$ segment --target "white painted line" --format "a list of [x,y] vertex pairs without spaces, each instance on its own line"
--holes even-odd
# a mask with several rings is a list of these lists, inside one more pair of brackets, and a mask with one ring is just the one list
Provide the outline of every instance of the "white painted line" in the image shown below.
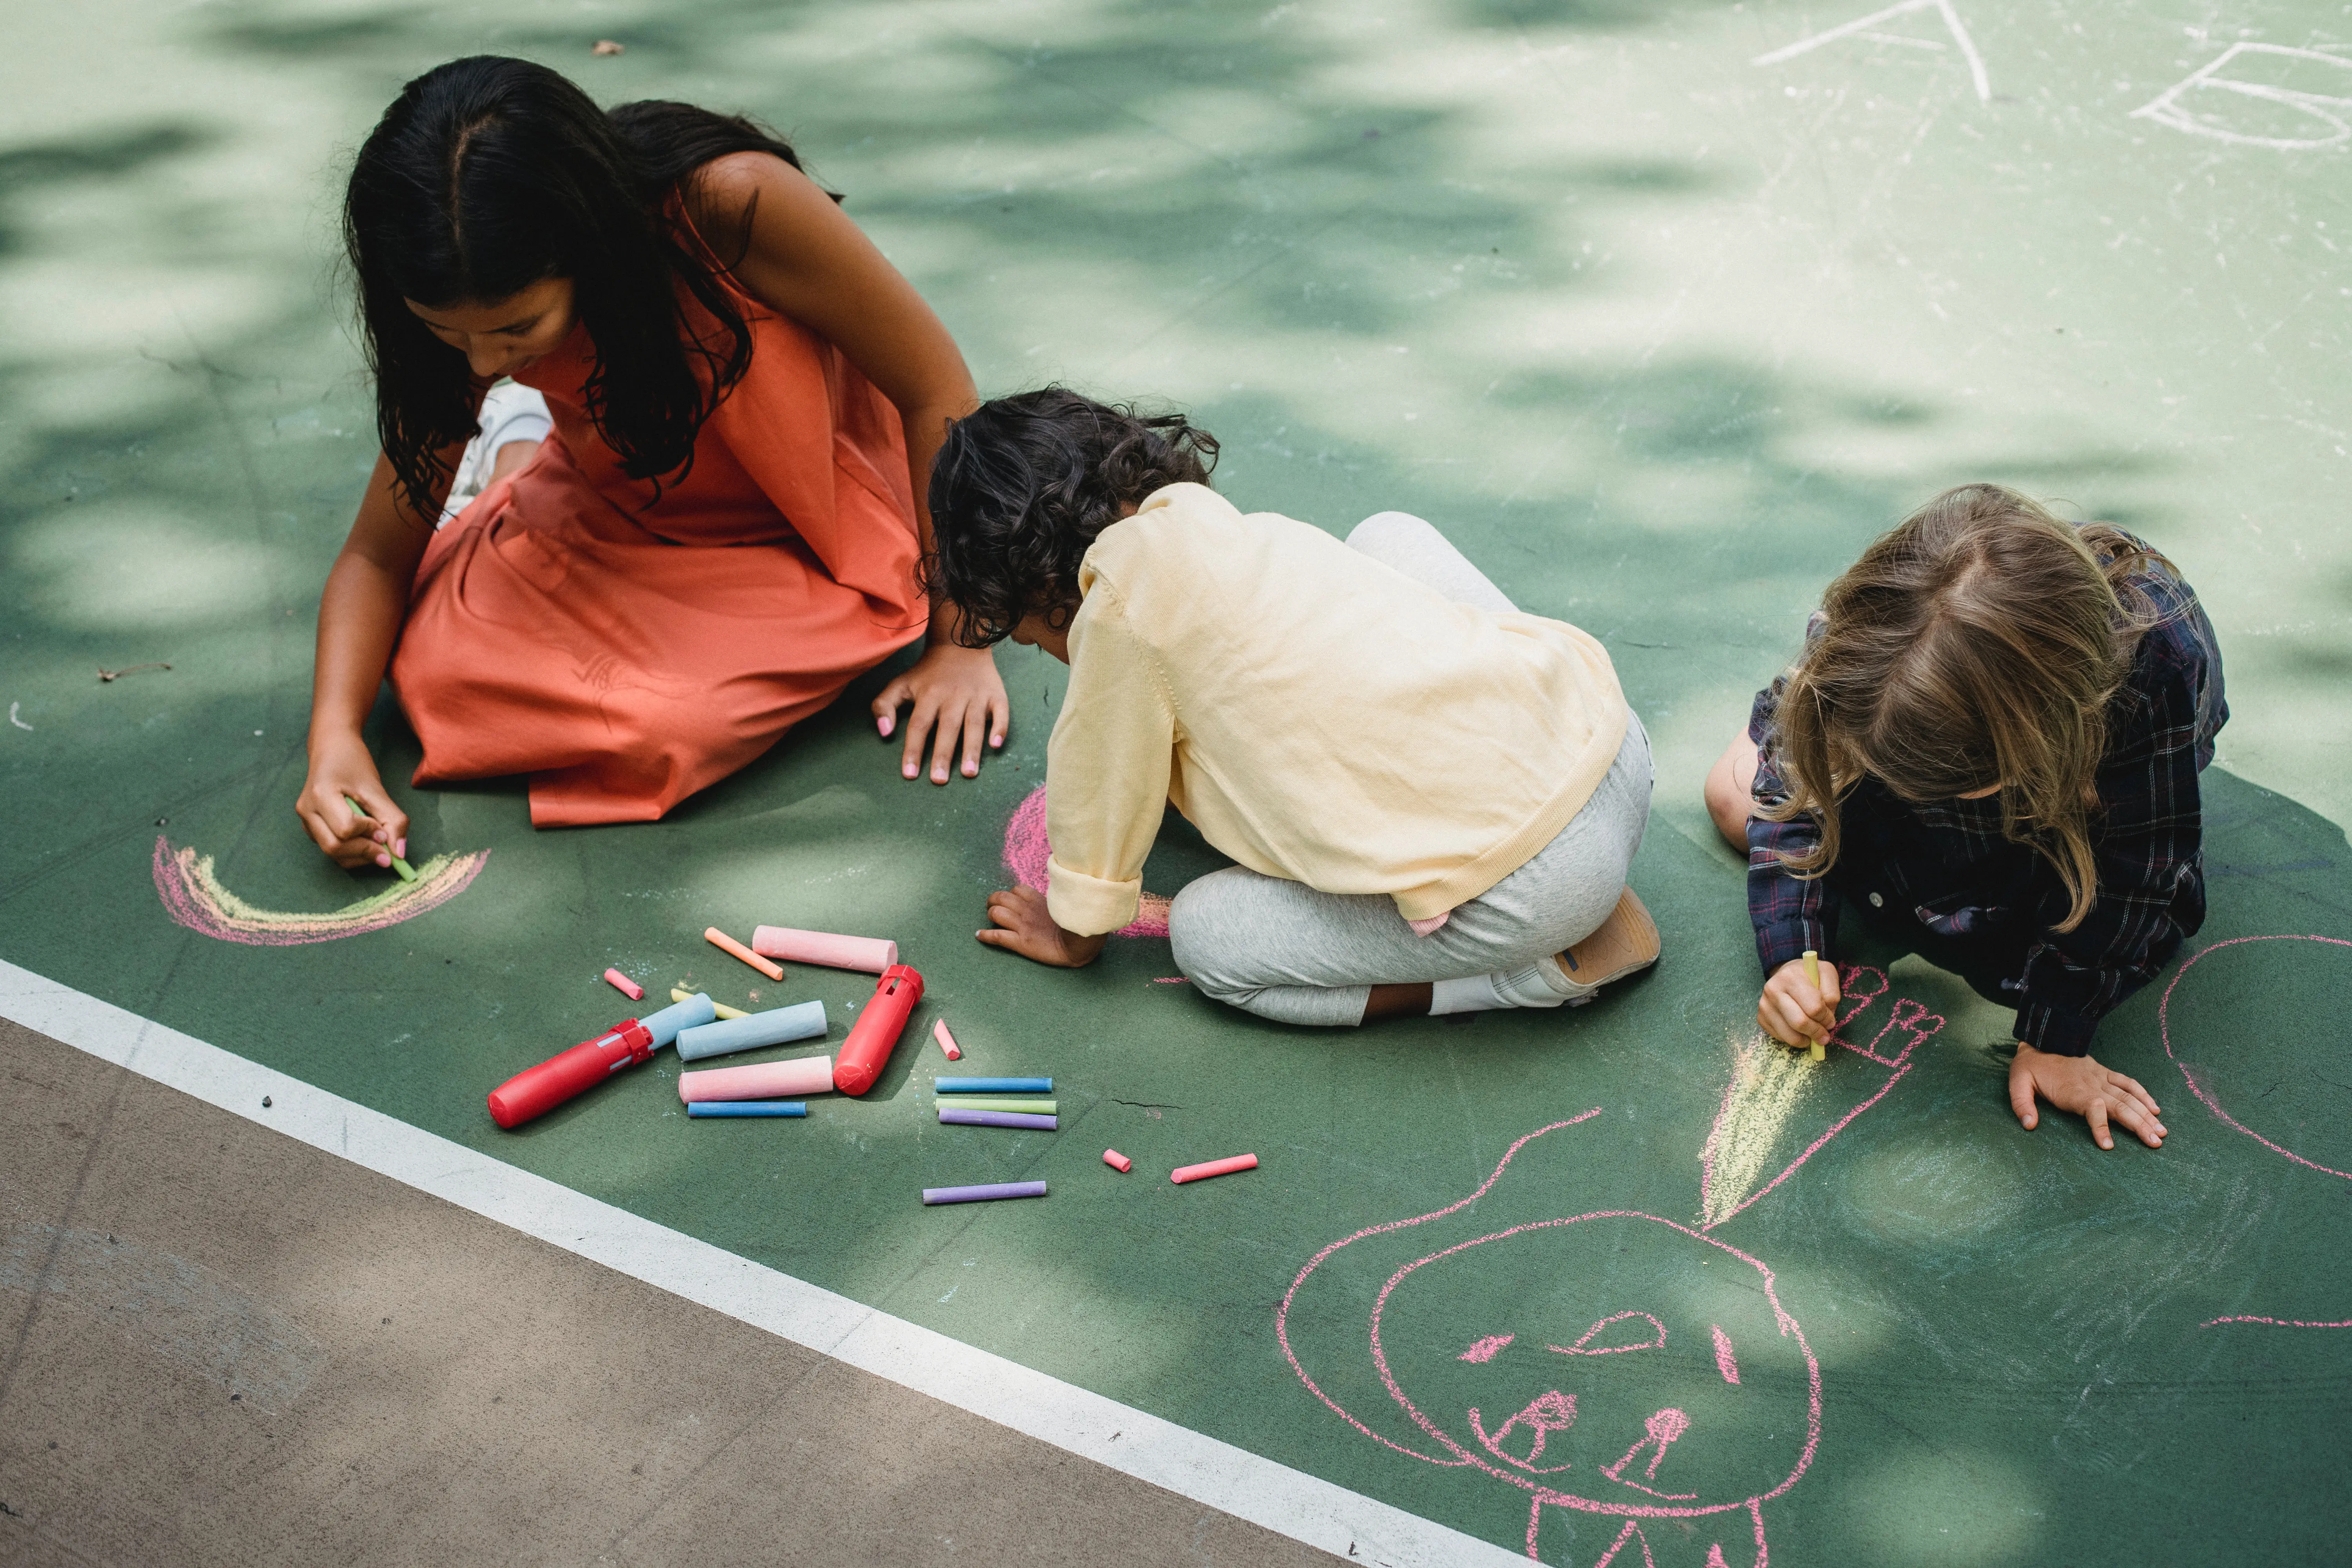
[[1524,1563],[1526,1558],[773,1270],[330,1093],[11,964],[0,962],[0,1016],[548,1243],[888,1380],[1163,1489],[1342,1557],[1395,1567]]

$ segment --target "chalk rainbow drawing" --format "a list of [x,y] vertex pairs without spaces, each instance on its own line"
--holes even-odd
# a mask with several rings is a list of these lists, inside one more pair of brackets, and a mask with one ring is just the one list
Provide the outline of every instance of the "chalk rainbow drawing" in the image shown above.
[[[1039,785],[1021,803],[1008,822],[1004,837],[1003,858],[1005,867],[1022,885],[1042,893],[1047,891],[1047,861],[1051,850],[1047,834],[1045,786]],[[1171,899],[1145,891],[1136,921],[1112,934],[1126,937],[1168,937]]]
[[1778,1187],[1859,1116],[1879,1103],[1913,1066],[1916,1047],[1941,1029],[1946,1020],[1909,997],[1895,998],[1886,1019],[1865,1045],[1846,1038],[1842,1031],[1889,989],[1887,975],[1875,968],[1850,965],[1841,968],[1841,993],[1846,1005],[1829,1043],[1888,1071],[1872,1092],[1832,1124],[1768,1181],[1761,1180],[1801,1107],[1851,1086],[1851,1079],[1828,1073],[1803,1055],[1757,1036],[1735,1048],[1733,1072],[1701,1152],[1701,1228],[1712,1231]]
[[329,913],[274,911],[256,907],[220,884],[211,858],[190,847],[174,848],[159,834],[153,853],[152,876],[165,910],[175,922],[213,939],[255,946],[288,946],[331,941],[382,930],[421,915],[450,900],[472,883],[489,858],[489,850],[433,857],[417,868],[417,881],[394,883],[383,891]]
[[[2197,963],[2220,950],[2255,942],[2305,942],[2352,951],[2352,941],[2316,935],[2281,934],[2229,939],[2205,947],[2185,961],[2167,986],[2158,1009],[2159,1034],[2168,1057],[2175,1062],[2191,1092],[2220,1121],[2294,1163],[2320,1173],[2352,1182],[2352,1174],[2320,1163],[2257,1133],[2224,1109],[2207,1083],[2200,1083],[2193,1069],[2175,1050],[2168,1013],[2175,993]],[[2331,1321],[2284,1319],[2258,1315],[2232,1315],[2214,1318],[2200,1324],[2200,1328],[2242,1324],[2303,1329],[2352,1329],[2352,1320]]]
[[[1528,1497],[1527,1553],[1544,1561],[1548,1522],[1583,1514],[1622,1522],[1594,1567],[1606,1568],[1634,1545],[1643,1564],[1655,1564],[1645,1526],[1675,1525],[1658,1544],[1704,1550],[1707,1568],[1729,1568],[1724,1543],[1758,1568],[1768,1561],[1763,1505],[1786,1493],[1811,1467],[1819,1446],[1822,1400],[1821,1370],[1800,1325],[1780,1302],[1774,1273],[1758,1258],[1687,1226],[1632,1209],[1601,1208],[1508,1226],[1433,1249],[1389,1273],[1369,1314],[1369,1352],[1381,1385],[1421,1437],[1394,1441],[1342,1405],[1307,1371],[1291,1337],[1293,1310],[1310,1280],[1358,1243],[1447,1219],[1488,1195],[1528,1144],[1601,1115],[1598,1107],[1521,1136],[1475,1192],[1431,1214],[1369,1226],[1321,1248],[1298,1273],[1276,1310],[1276,1335],[1294,1372],[1318,1400],[1359,1432],[1390,1449],[1435,1466],[1474,1470]],[[1489,1305],[1498,1274],[1510,1282],[1502,1310]]]

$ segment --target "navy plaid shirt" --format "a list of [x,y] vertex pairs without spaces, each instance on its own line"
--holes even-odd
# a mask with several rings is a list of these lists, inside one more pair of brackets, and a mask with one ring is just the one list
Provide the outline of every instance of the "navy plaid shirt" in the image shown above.
[[[1803,816],[1783,824],[1750,816],[1748,903],[1766,975],[1808,950],[1832,951],[1840,892],[1892,918],[1906,912],[1936,934],[1965,940],[1999,966],[2003,992],[2017,1002],[2016,1038],[2048,1053],[2085,1056],[2099,1020],[2157,974],[2205,917],[2199,775],[2214,755],[2214,737],[2227,719],[2221,658],[2211,626],[2186,580],[2153,564],[2135,579],[2165,617],[2143,637],[2126,681],[2108,709],[2109,746],[2095,778],[2101,809],[2091,821],[2097,881],[2093,909],[2072,932],[2053,930],[2070,907],[2063,882],[2043,857],[2002,837],[1998,797],[1911,804],[1866,776],[1841,805],[1841,857],[1825,877],[1802,880],[1781,866],[1782,855],[1807,853],[1820,839],[1816,823]],[[1787,797],[1774,763],[1773,721],[1785,677],[1757,695],[1748,732],[1760,750],[1753,798],[1772,806]]]

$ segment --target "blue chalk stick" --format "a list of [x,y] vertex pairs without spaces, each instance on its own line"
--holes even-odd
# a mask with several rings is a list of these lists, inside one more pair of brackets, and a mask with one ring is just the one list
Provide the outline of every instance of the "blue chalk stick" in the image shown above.
[[827,1027],[824,1002],[818,1000],[683,1029],[676,1038],[679,1058],[690,1061],[710,1057],[824,1036]]
[[710,1023],[715,1017],[715,1005],[706,994],[697,994],[684,1001],[675,1003],[638,1020],[652,1033],[654,1047],[657,1049],[675,1043],[684,1029]]
[[805,1101],[709,1101],[690,1103],[687,1108],[689,1118],[751,1118],[804,1117],[807,1113]]
[[922,1189],[922,1201],[926,1205],[1045,1196],[1047,1184],[1042,1181]]
[[938,1110],[937,1118],[940,1124],[998,1127],[1049,1131],[1057,1130],[1057,1115],[1005,1112],[944,1107]]
[[940,1094],[972,1093],[1026,1093],[1040,1094],[1052,1092],[1054,1080],[1050,1078],[950,1077],[939,1077],[935,1081],[935,1092]]

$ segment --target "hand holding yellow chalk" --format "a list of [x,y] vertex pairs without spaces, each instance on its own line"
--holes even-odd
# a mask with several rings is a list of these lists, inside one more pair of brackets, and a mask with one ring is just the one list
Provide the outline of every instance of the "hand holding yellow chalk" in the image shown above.
[[[1806,950],[1801,955],[1805,964],[1808,983],[1819,993],[1820,989],[1820,973],[1817,951]],[[1811,1060],[1817,1062],[1825,1061],[1825,1044],[1817,1040],[1809,1043],[1809,1054]]]

